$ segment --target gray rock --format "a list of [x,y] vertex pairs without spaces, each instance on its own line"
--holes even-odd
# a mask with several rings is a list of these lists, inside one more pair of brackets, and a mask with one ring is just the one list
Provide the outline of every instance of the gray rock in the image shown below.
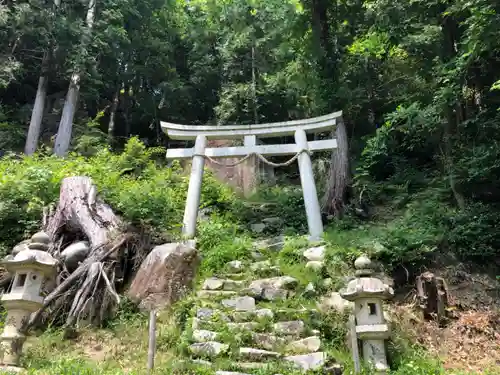
[[256,260],[257,261],[262,261],[265,257],[261,252],[257,251],[252,251],[251,255],[252,259]]
[[189,348],[192,354],[199,356],[215,357],[228,351],[229,345],[213,341],[208,342],[191,344]]
[[239,290],[243,286],[244,282],[238,280],[220,279],[216,277],[212,277],[205,280],[202,286],[202,290],[216,290],[235,291]]
[[142,263],[133,280],[128,290],[127,295],[132,301],[139,304],[140,308],[149,310],[154,309],[161,309],[169,307],[180,299],[191,290],[193,282],[200,260],[198,253],[194,248],[183,243],[169,243],[163,245],[157,246],[149,253]]
[[196,313],[196,317],[201,320],[209,320],[213,317],[215,316],[215,311],[211,309],[207,308],[199,308]]
[[276,352],[259,349],[243,347],[239,349],[239,356],[244,359],[253,360],[257,361],[267,359],[275,359],[280,357],[280,354]]
[[313,336],[298,340],[293,342],[288,345],[287,350],[294,353],[301,353],[299,354],[315,352],[319,350],[321,345],[321,339],[317,336]]
[[197,318],[202,321],[208,321],[213,320],[217,318],[223,321],[230,321],[230,320],[227,315],[226,315],[220,311],[214,310],[207,308],[201,308],[197,310],[196,314],[196,318]]
[[270,334],[262,333],[252,333],[252,339],[256,346],[269,350],[273,350],[278,347],[285,345],[287,341],[285,338]]
[[322,352],[313,353],[302,355],[291,356],[285,357],[285,361],[286,360],[293,363],[296,367],[300,368],[304,371],[317,370],[324,366],[326,362],[327,358],[326,353]]
[[316,293],[316,289],[313,283],[309,283],[306,287],[303,294],[307,297],[311,297],[315,295]]
[[232,316],[233,320],[237,322],[242,322],[250,320],[255,318],[260,319],[264,318],[268,318],[272,319],[274,317],[274,313],[269,309],[258,309],[254,311],[241,311],[233,312],[231,316]]
[[324,265],[325,264],[321,261],[310,261],[306,263],[306,268],[311,269],[316,271],[320,271],[323,269]]
[[221,279],[215,277],[211,277],[211,278],[205,280],[203,284],[201,289],[206,290],[222,290],[224,286],[224,281]]
[[257,299],[260,299],[262,295],[263,290],[260,288],[245,288],[240,291],[241,296],[242,295],[246,295]]
[[259,271],[268,270],[272,268],[273,267],[271,261],[267,260],[263,261],[256,262],[250,265],[251,272],[252,271]]
[[278,217],[267,217],[269,218],[265,218],[261,221],[264,222],[266,224],[274,225],[278,225],[282,223],[282,219]]
[[259,327],[259,323],[255,322],[244,322],[240,323],[227,323],[227,327],[231,330],[251,331]]
[[192,336],[192,337],[194,341],[199,343],[206,342],[215,341],[217,336],[217,333],[212,331],[206,330],[194,330]]
[[257,223],[255,224],[251,224],[250,227],[251,231],[257,234],[259,234],[263,232],[266,228],[268,226],[264,223]]
[[286,289],[291,290],[297,287],[298,283],[298,280],[292,277],[288,276],[280,276],[276,277],[269,278],[256,280],[251,283],[249,288],[271,289]]
[[243,271],[244,266],[242,261],[236,260],[234,260],[227,263],[227,267],[231,273],[232,272],[238,273],[242,271]]
[[259,309],[255,311],[255,314],[257,318],[268,318],[272,319],[274,318],[274,314],[272,310],[270,309],[265,308],[263,309]]
[[67,268],[70,272],[74,270],[78,267],[79,263],[85,260],[90,250],[90,245],[88,241],[80,241],[72,244],[65,248],[61,253],[61,258]]
[[318,305],[318,309],[323,312],[333,311],[337,311],[341,313],[348,310],[350,311],[354,309],[354,303],[346,300],[341,297],[340,293],[336,292],[332,292],[327,296],[322,298]]
[[279,237],[275,237],[254,242],[252,246],[258,250],[279,251],[283,249],[285,242],[284,237],[282,236],[277,236]]
[[232,299],[228,299],[221,301],[222,305],[228,308],[232,308],[236,310],[237,311],[254,311],[255,309],[255,299],[252,297],[246,296],[242,296],[244,297],[237,297]]
[[312,247],[304,251],[303,256],[309,260],[310,261],[323,261],[325,257],[325,250],[326,252],[325,246],[319,246],[317,247]]
[[293,321],[279,322],[274,324],[274,331],[279,334],[284,335],[296,335],[298,336],[305,332],[305,325],[303,321],[300,320],[297,320]]
[[322,282],[323,287],[326,288],[330,288],[333,284],[333,279],[331,278],[325,278]]
[[267,288],[262,290],[261,299],[267,301],[271,301],[284,300],[288,298],[290,293],[288,290],[282,289]]

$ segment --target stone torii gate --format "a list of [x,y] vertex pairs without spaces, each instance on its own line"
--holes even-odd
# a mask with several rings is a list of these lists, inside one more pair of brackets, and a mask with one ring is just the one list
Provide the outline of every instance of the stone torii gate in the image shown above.
[[[162,129],[171,139],[182,140],[195,140],[194,148],[167,149],[166,159],[185,159],[192,158],[191,174],[189,184],[183,222],[183,234],[186,239],[193,239],[196,232],[196,225],[200,200],[205,158],[215,162],[212,158],[244,157],[235,164],[243,162],[254,155],[264,162],[274,166],[288,165],[298,159],[298,163],[308,225],[311,240],[316,241],[321,239],[323,232],[323,226],[310,155],[314,151],[333,149],[337,147],[336,139],[331,139],[307,141],[307,133],[319,133],[327,131],[332,131],[337,123],[342,121],[342,111],[322,116],[303,120],[250,125],[192,126],[161,122]],[[244,146],[212,148],[206,148],[207,139],[244,139]],[[296,143],[290,144],[257,145],[258,138],[266,138],[279,137],[293,135]],[[264,157],[278,155],[294,155],[288,162],[280,164],[273,164]]]

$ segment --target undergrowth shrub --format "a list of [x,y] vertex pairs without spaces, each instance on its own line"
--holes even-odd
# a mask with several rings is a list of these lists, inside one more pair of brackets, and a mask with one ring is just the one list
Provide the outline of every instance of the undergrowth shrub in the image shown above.
[[233,207],[233,211],[243,220],[250,222],[260,221],[265,217],[279,217],[289,231],[301,233],[307,233],[307,219],[305,214],[305,210],[302,190],[300,186],[285,186],[278,185],[269,187],[261,187],[255,195],[249,198],[249,201],[266,203],[264,212],[256,210],[252,207],[244,206],[240,201]]
[[449,231],[447,236],[449,244],[456,253],[463,259],[483,260],[500,255],[500,233],[498,230],[498,223],[500,223],[500,208],[495,205],[487,205],[480,203],[470,203],[465,210],[458,211],[449,217]]
[[[64,177],[83,175],[91,177],[97,186],[100,195],[116,212],[135,225],[144,225],[165,233],[180,231],[189,178],[180,168],[178,163],[169,168],[158,164],[152,160],[159,152],[163,153],[162,149],[148,149],[136,138],[130,138],[122,154],[115,154],[105,149],[100,149],[92,158],[71,154],[64,158],[39,155],[17,159],[9,157],[0,158],[0,255],[5,254],[17,242],[29,236],[39,229],[43,208],[49,204],[57,202],[61,182]],[[230,189],[217,182],[210,173],[206,173],[203,184],[201,206],[227,207],[235,198]]]
[[237,259],[242,260],[246,259],[250,256],[251,238],[239,235],[240,227],[235,217],[231,215],[221,215],[213,214],[210,219],[199,223],[198,228],[198,240],[197,245],[200,251],[202,257],[201,270],[201,275],[209,275],[214,274],[223,269],[228,262]]

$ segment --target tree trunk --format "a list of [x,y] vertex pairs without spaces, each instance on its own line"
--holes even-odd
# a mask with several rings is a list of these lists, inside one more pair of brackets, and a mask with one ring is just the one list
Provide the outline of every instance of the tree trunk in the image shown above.
[[[74,116],[77,109],[81,75],[82,63],[80,62],[71,77],[69,87],[60,122],[54,148],[54,153],[58,156],[64,156],[67,152],[70,146],[72,131]],[[86,21],[86,29],[84,34],[82,37],[82,52],[80,58],[81,60],[85,54],[85,51],[90,38],[95,18],[96,0],[89,0]]]
[[341,217],[344,212],[347,199],[347,192],[349,187],[350,179],[349,152],[349,147],[347,133],[345,125],[343,121],[337,123],[336,133],[337,147],[332,153],[329,175],[325,193],[322,200],[323,212],[336,217]]
[[58,156],[64,156],[67,152],[69,148],[71,140],[72,130],[74,117],[78,103],[78,99],[80,86],[80,73],[73,73],[71,78],[69,87],[64,106],[55,142],[54,153]]
[[[445,153],[444,167],[444,171],[447,175],[451,190],[458,206],[461,210],[465,208],[465,200],[460,190],[455,177],[455,172],[453,150],[453,139],[457,134],[458,125],[463,119],[462,102],[455,103],[457,104],[445,103],[444,105],[445,121],[443,135],[443,141]],[[444,65],[455,57],[457,53],[456,41],[459,40],[459,26],[457,21],[451,15],[441,17],[440,22],[441,30],[442,34],[443,46],[441,53],[441,60]]]
[[119,103],[120,88],[118,87],[114,95],[110,111],[110,117],[108,127],[108,144],[112,144],[114,137],[115,128],[116,114]]
[[[42,126],[43,117],[45,112],[45,106],[47,94],[48,78],[48,72],[51,59],[51,55],[50,50],[45,52],[42,62],[42,69],[38,84],[35,100],[30,122],[25,148],[25,154],[30,155],[34,154],[37,148]],[[60,0],[55,0],[54,4],[57,9],[60,5]]]
[[[36,151],[41,131],[42,122],[43,118],[47,93],[48,79],[46,71],[43,71],[39,79],[34,105],[32,113],[25,147],[25,155],[33,155]],[[46,54],[42,63],[42,65],[46,66],[48,62],[48,54]]]

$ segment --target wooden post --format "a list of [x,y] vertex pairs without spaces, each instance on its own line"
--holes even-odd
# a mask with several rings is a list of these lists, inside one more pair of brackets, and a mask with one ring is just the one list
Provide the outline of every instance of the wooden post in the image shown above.
[[[323,227],[320,207],[318,199],[314,176],[310,157],[308,153],[302,152],[298,158],[298,163],[302,188],[307,219],[311,241],[317,241],[321,239],[323,234]],[[297,129],[295,132],[295,140],[300,150],[308,150],[308,143],[306,134],[303,129]]]
[[197,219],[201,195],[201,191],[204,168],[205,159],[206,137],[202,135],[197,135],[194,148],[194,154],[192,160],[191,173],[187,195],[186,204],[183,222],[183,230],[182,230],[184,238],[188,240],[193,239],[196,233],[196,229]]
[[354,365],[354,373],[357,374],[361,372],[361,364],[358,343],[358,339],[356,331],[356,324],[355,317],[354,315],[350,315],[349,320],[349,324],[348,322],[349,327],[351,343],[351,351],[353,359]]
[[147,367],[148,375],[152,374],[154,366],[154,360],[156,348],[156,311],[151,309],[150,313],[149,328],[149,332],[148,355],[148,360]]

